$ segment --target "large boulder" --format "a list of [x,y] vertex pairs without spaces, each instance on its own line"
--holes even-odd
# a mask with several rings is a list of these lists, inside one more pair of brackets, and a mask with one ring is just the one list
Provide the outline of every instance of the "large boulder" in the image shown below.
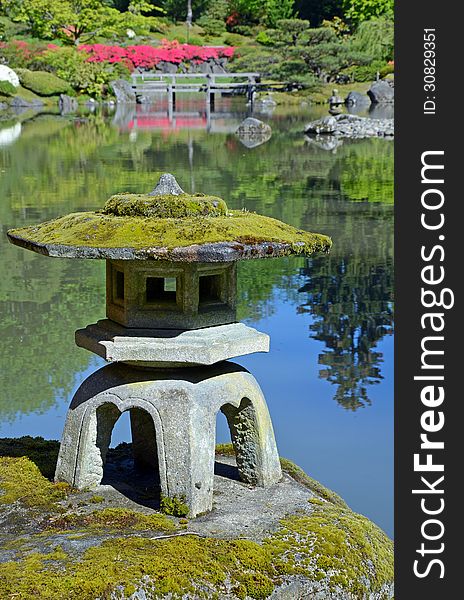
[[65,94],[61,94],[59,98],[59,107],[61,114],[66,114],[76,112],[78,109],[78,102],[76,98],[69,96]]
[[40,471],[52,476],[59,443],[39,438],[6,440],[0,461],[0,483],[2,528],[0,574],[0,598],[13,598],[20,589],[22,599],[37,597],[37,590],[60,590],[53,597],[72,598],[78,588],[81,598],[172,599],[196,600],[200,598],[292,600],[305,598],[335,600],[391,600],[393,596],[393,543],[373,522],[349,509],[342,499],[313,479],[288,460],[281,459],[283,479],[270,487],[255,487],[236,480],[236,463],[231,446],[221,444],[215,457],[215,509],[197,519],[182,517],[182,503],[163,503],[168,516],[155,512],[147,501],[154,499],[152,479],[145,477],[134,486],[133,472],[126,467],[132,460],[132,448],[128,443],[109,450],[106,462],[112,481],[95,491],[72,489],[62,483],[52,484]]
[[337,126],[337,121],[333,115],[328,117],[324,117],[308,124],[305,129],[305,133],[310,134],[331,134],[335,133]]
[[116,98],[117,103],[136,103],[136,95],[131,85],[128,81],[120,79],[121,80],[115,80],[110,82],[110,87],[111,87]]
[[236,131],[236,133],[242,144],[249,148],[255,147],[269,140],[272,134],[272,130],[269,125],[253,117],[248,117],[241,123]]
[[394,87],[390,85],[387,81],[381,80],[373,83],[367,93],[371,100],[372,104],[388,104],[394,102]]
[[0,65],[0,82],[4,81],[8,82],[15,87],[17,87],[21,84],[17,73],[10,68],[5,65]]
[[370,100],[367,94],[363,94],[359,92],[355,91],[351,91],[346,97],[344,102],[348,106],[360,106],[369,104]]

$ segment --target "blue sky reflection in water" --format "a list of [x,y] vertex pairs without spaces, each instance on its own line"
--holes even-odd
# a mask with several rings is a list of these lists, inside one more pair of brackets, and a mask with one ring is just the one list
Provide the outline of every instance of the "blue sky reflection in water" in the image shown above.
[[[224,196],[231,208],[246,207],[301,227],[330,234],[335,242],[330,257],[252,261],[239,265],[239,317],[271,335],[271,353],[236,359],[254,374],[265,392],[273,420],[280,453],[302,466],[308,473],[342,495],[353,509],[367,515],[393,535],[393,268],[392,231],[393,150],[390,141],[374,140],[347,142],[332,152],[304,139],[300,129],[313,115],[301,110],[277,112],[269,121],[273,128],[272,140],[254,149],[245,149],[231,132],[243,116],[237,112],[216,122],[212,134],[203,129],[152,127],[134,132],[129,115],[124,126],[98,116],[76,121],[47,116],[22,125],[21,136],[0,149],[0,216],[4,228],[36,222],[73,211],[99,208],[110,194],[123,190],[142,192],[151,188],[159,171],[174,171],[183,187]],[[44,258],[8,245],[3,237],[0,243],[4,260],[0,270],[0,330],[3,342],[0,357],[3,387],[0,393],[0,436],[41,435],[46,438],[60,438],[70,396],[80,382],[104,362],[73,345],[73,330],[104,316],[104,266],[102,261],[70,261]],[[123,419],[114,432],[113,443],[130,438]],[[218,417],[218,442],[229,439],[223,416]]]

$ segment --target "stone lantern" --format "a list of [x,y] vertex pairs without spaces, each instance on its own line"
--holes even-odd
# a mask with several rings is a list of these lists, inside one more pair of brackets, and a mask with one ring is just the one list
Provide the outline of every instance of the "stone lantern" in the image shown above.
[[106,258],[106,310],[107,318],[76,332],[76,344],[98,354],[111,363],[90,376],[77,390],[69,409],[63,433],[55,477],[80,489],[100,485],[113,427],[123,411],[130,412],[134,462],[158,471],[162,496],[181,499],[188,505],[191,517],[212,509],[216,415],[220,409],[227,418],[241,480],[251,485],[268,486],[280,481],[281,470],[269,411],[257,381],[245,369],[226,360],[237,356],[269,350],[269,336],[236,321],[236,262],[240,260],[329,251],[331,242],[328,237],[299,230],[276,220],[242,210],[230,211],[223,200],[213,196],[185,194],[172,175],[164,174],[151,194],[122,193],[109,198],[102,211],[75,213],[41,224],[8,231],[11,243],[51,257]]

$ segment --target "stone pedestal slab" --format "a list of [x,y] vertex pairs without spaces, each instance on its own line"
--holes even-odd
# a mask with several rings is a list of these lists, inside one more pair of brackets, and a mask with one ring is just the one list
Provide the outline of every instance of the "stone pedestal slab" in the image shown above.
[[195,330],[129,329],[107,319],[98,322],[76,332],[76,344],[99,355],[109,362],[119,362],[134,363],[168,367],[177,366],[209,365],[242,355],[269,351],[269,336],[241,323],[236,323]]

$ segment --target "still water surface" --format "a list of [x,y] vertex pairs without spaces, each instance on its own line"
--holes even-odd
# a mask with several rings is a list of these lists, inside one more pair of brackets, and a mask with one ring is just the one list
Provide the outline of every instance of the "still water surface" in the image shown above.
[[[393,535],[393,147],[387,140],[346,141],[336,149],[326,149],[304,138],[303,124],[319,114],[306,107],[257,116],[270,123],[274,131],[269,141],[252,149],[244,146],[233,133],[246,112],[242,103],[222,102],[213,118],[200,111],[203,104],[184,106],[184,113],[172,122],[156,107],[122,111],[115,115],[83,115],[76,119],[43,114],[21,124],[0,124],[0,221],[2,227],[0,273],[0,436],[39,435],[57,440],[61,434],[69,398],[82,380],[104,362],[74,344],[73,331],[104,316],[104,262],[45,258],[9,245],[4,234],[8,228],[50,219],[68,212],[100,208],[110,195],[123,190],[142,193],[152,189],[161,171],[173,172],[184,189],[223,196],[232,209],[245,207],[312,231],[328,233],[335,242],[330,256],[241,262],[239,272],[239,318],[271,335],[271,353],[236,359],[254,374],[264,390],[273,419],[280,454],[294,460],[312,476],[339,493],[355,509],[377,522],[389,535]],[[113,433],[113,443],[130,439],[123,418]],[[225,421],[218,419],[218,442],[229,441]]]

